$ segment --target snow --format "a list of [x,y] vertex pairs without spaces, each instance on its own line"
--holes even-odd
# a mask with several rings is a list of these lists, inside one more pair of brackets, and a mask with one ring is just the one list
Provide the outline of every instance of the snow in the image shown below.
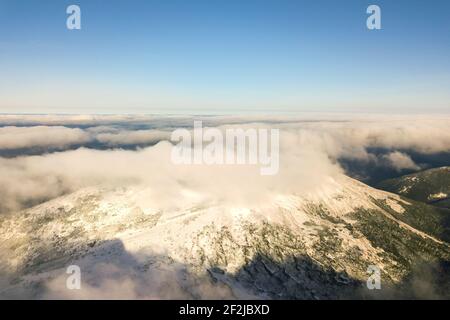
[[[147,197],[149,188],[141,185],[122,188],[88,188],[50,201],[20,213],[0,225],[0,266],[9,270],[16,270],[27,261],[33,261],[44,246],[66,252],[69,256],[74,252],[88,252],[84,257],[74,255],[72,263],[78,263],[88,266],[101,261],[107,263],[117,252],[108,248],[108,242],[120,241],[125,251],[130,255],[141,256],[143,252],[166,257],[167,261],[158,263],[163,268],[171,268],[176,265],[191,265],[196,270],[205,272],[207,261],[217,256],[216,240],[222,230],[229,232],[231,249],[226,250],[227,272],[232,273],[243,266],[248,258],[243,256],[240,247],[248,245],[249,232],[248,225],[258,228],[265,222],[282,226],[301,240],[305,250],[311,258],[319,261],[323,259],[316,250],[321,240],[319,233],[327,228],[343,241],[339,251],[331,254],[343,257],[351,250],[358,248],[362,254],[361,260],[384,268],[387,263],[381,249],[373,247],[367,239],[361,236],[357,237],[345,228],[345,224],[353,224],[350,214],[361,208],[378,210],[401,226],[424,237],[428,236],[401,222],[378,206],[373,200],[383,201],[396,213],[404,213],[407,202],[396,195],[375,189],[343,175],[329,179],[317,192],[298,195],[279,194],[251,208],[225,204],[205,204],[203,195],[184,189],[181,195],[186,206],[163,211],[153,208]],[[351,277],[364,279],[366,272],[353,265],[340,265]],[[40,277],[53,277],[52,273],[48,274],[43,271],[26,277],[32,281]],[[100,244],[92,247],[86,246],[93,241]],[[327,217],[337,218],[337,223]],[[15,250],[5,250],[13,246]],[[42,216],[49,218],[41,221]],[[56,269],[56,274],[63,269]]]
[[445,193],[441,192],[440,193],[432,194],[428,196],[428,200],[439,200],[447,198],[449,196]]
[[390,208],[398,213],[404,213],[406,211],[404,207],[397,201],[396,201],[391,198],[386,199],[386,201],[387,204]]
[[413,187],[410,185],[406,186],[404,186],[399,190],[400,191],[398,192],[403,194],[409,192],[409,190]]

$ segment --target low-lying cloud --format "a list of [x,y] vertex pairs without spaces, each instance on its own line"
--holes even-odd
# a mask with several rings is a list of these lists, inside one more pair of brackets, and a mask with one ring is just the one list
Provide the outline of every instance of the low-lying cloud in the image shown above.
[[132,145],[151,144],[156,143],[162,140],[170,140],[170,132],[166,131],[158,130],[138,130],[134,131],[124,130],[125,131],[110,132],[106,132],[100,133],[96,136],[96,140],[102,143],[106,144],[110,146],[127,145]]
[[[290,193],[311,192],[329,178],[344,171],[338,163],[344,158],[391,168],[396,171],[409,170],[419,170],[421,166],[415,163],[406,150],[423,153],[450,152],[450,119],[392,119],[384,118],[378,119],[326,121],[305,121],[279,118],[275,121],[265,119],[233,118],[228,122],[226,117],[211,117],[203,121],[222,129],[230,127],[247,128],[280,128],[280,173],[272,177],[260,177],[258,166],[244,165],[175,165],[171,163],[170,152],[172,145],[169,141],[171,128],[194,124],[183,118],[158,118],[158,123],[146,117],[147,127],[141,117],[124,116],[108,117],[79,116],[65,120],[75,126],[77,120],[84,124],[89,123],[89,127],[40,126],[22,127],[0,127],[0,149],[23,148],[61,148],[76,145],[78,149],[9,158],[0,158],[0,212],[15,211],[78,189],[99,184],[146,184],[152,191],[150,196],[156,207],[169,207],[187,200],[182,197],[186,190],[199,196],[204,201],[257,202],[278,193]],[[143,145],[136,150],[124,150],[120,148],[127,145]],[[60,123],[62,119],[41,116],[48,122]],[[109,147],[101,150],[94,149],[93,142]],[[128,123],[139,123],[139,129],[127,128]],[[78,147],[89,143],[88,148]],[[385,150],[377,153],[372,149]]]
[[[336,164],[331,163],[325,154],[315,153],[306,149],[293,152],[288,144],[281,151],[282,161],[279,174],[272,177],[260,176],[259,167],[250,165],[225,165],[221,166],[195,165],[174,165],[170,158],[172,146],[169,142],[163,141],[154,146],[135,151],[125,150],[104,150],[80,149],[37,156],[29,156],[10,159],[0,159],[0,167],[9,173],[0,175],[0,201],[3,211],[17,210],[29,204],[49,199],[61,194],[89,186],[104,184],[118,185],[143,184],[150,187],[149,196],[155,208],[168,208],[182,204],[194,194],[198,194],[201,200],[207,202],[229,201],[231,203],[255,203],[276,193],[306,192],[320,186],[329,176],[341,172]],[[189,191],[189,196],[184,196],[184,191]],[[315,166],[319,171],[311,170]]]
[[388,163],[391,166],[398,171],[401,171],[405,169],[414,170],[420,170],[420,166],[419,166],[412,160],[410,156],[404,153],[397,151],[395,151],[388,154],[383,156],[383,157]]
[[51,127],[47,126],[18,127],[12,126],[8,126],[6,127],[0,127],[0,149],[16,149],[40,147],[57,148],[66,147],[75,144],[83,144],[89,142],[91,139],[90,134],[83,130],[78,128],[71,128],[60,126],[55,126]]

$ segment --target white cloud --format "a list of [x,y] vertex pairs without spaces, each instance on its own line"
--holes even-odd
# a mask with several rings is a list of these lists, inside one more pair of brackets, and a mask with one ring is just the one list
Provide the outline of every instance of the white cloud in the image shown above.
[[137,130],[133,131],[127,130],[112,132],[106,132],[100,133],[95,137],[99,142],[104,143],[111,146],[131,144],[141,144],[156,143],[162,140],[170,140],[170,132],[166,131],[158,130]]
[[21,127],[10,126],[6,127],[0,127],[0,149],[12,149],[38,147],[65,147],[74,144],[82,144],[87,142],[91,139],[90,135],[81,129],[75,128],[70,128],[58,126],[51,127],[45,126]]
[[0,201],[4,211],[17,209],[28,203],[54,197],[65,192],[76,190],[83,187],[104,183],[122,185],[133,183],[150,185],[149,199],[157,207],[169,207],[183,204],[182,190],[189,190],[202,195],[204,201],[229,201],[233,203],[259,202],[263,198],[279,192],[304,192],[312,190],[330,176],[340,171],[338,166],[330,162],[326,154],[314,152],[312,148],[301,148],[290,144],[291,140],[287,136],[285,142],[281,144],[281,154],[280,173],[272,177],[260,176],[259,166],[225,165],[221,166],[193,165],[175,165],[171,163],[170,153],[172,145],[168,142],[161,142],[154,146],[137,151],[80,149],[38,156],[31,156],[8,159],[0,159],[0,168],[9,174],[0,174]]
[[391,166],[398,171],[400,171],[406,169],[416,170],[420,170],[420,166],[417,165],[411,158],[411,157],[406,154],[401,152],[395,151],[383,156],[383,160],[384,158],[390,165]]
[[[450,119],[392,119],[384,118],[343,121],[294,121],[288,118],[277,117],[275,124],[268,122],[266,118],[255,119],[243,117],[232,117],[229,121],[232,125],[222,125],[229,122],[227,117],[208,117],[205,121],[219,125],[222,129],[232,126],[243,128],[256,127],[275,127],[281,129],[280,144],[280,173],[272,177],[260,177],[259,166],[177,166],[172,164],[170,158],[170,143],[164,142],[137,151],[80,149],[37,156],[26,156],[9,159],[0,158],[0,211],[13,211],[56,196],[85,187],[103,183],[121,184],[134,183],[146,184],[151,187],[149,198],[157,206],[163,207],[172,206],[183,202],[182,190],[189,190],[202,196],[204,201],[257,202],[262,198],[278,193],[307,192],[318,187],[329,177],[342,171],[337,162],[341,157],[365,161],[379,161],[369,148],[385,148],[390,152],[380,160],[397,170],[419,168],[403,150],[412,150],[425,153],[450,152]],[[40,146],[58,146],[96,140],[112,146],[127,144],[156,142],[167,137],[169,131],[148,129],[144,130],[125,130],[101,121],[98,125],[84,130],[59,127],[0,128],[0,145],[9,148]],[[185,118],[166,118],[161,125],[191,123]],[[141,121],[141,117],[117,116],[128,121]],[[86,119],[80,116],[82,121],[92,120],[89,115]]]

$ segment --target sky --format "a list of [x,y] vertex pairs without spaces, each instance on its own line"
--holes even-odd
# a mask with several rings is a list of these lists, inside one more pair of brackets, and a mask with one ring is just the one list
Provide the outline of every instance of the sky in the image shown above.
[[[334,0],[188,0],[130,0],[124,1],[76,0],[0,0],[0,113],[171,113],[193,114],[324,112],[413,113],[450,113],[450,2],[446,0],[424,1]],[[81,30],[68,30],[66,26],[66,9],[71,3],[81,7]],[[366,28],[367,7],[372,4],[380,5],[382,30],[370,30]]]

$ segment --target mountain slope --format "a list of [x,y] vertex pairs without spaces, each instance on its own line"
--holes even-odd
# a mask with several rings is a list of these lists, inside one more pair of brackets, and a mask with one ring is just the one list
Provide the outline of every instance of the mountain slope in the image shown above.
[[[384,293],[401,292],[415,296],[423,294],[409,290],[416,279],[417,270],[424,267],[441,268],[450,260],[450,246],[445,240],[448,231],[439,225],[439,212],[433,207],[405,200],[396,195],[375,189],[345,176],[332,177],[321,189],[308,194],[296,195],[277,195],[255,207],[242,207],[219,203],[203,203],[193,194],[192,205],[163,211],[155,209],[145,201],[148,190],[145,186],[118,188],[101,187],[84,189],[10,216],[0,217],[0,270],[2,274],[0,297],[117,298],[258,298],[321,299],[349,297],[372,297],[374,293],[365,288],[368,265],[380,267]],[[82,271],[83,290],[69,290],[65,289],[66,269],[69,264],[79,265]],[[436,294],[448,292],[447,288],[435,288]],[[449,283],[438,279],[426,279],[432,282]],[[426,210],[425,218],[420,215]]]
[[382,182],[378,185],[381,189],[401,195],[411,199],[427,203],[446,208],[450,208],[450,167],[441,167],[403,176],[398,178],[390,179]]

